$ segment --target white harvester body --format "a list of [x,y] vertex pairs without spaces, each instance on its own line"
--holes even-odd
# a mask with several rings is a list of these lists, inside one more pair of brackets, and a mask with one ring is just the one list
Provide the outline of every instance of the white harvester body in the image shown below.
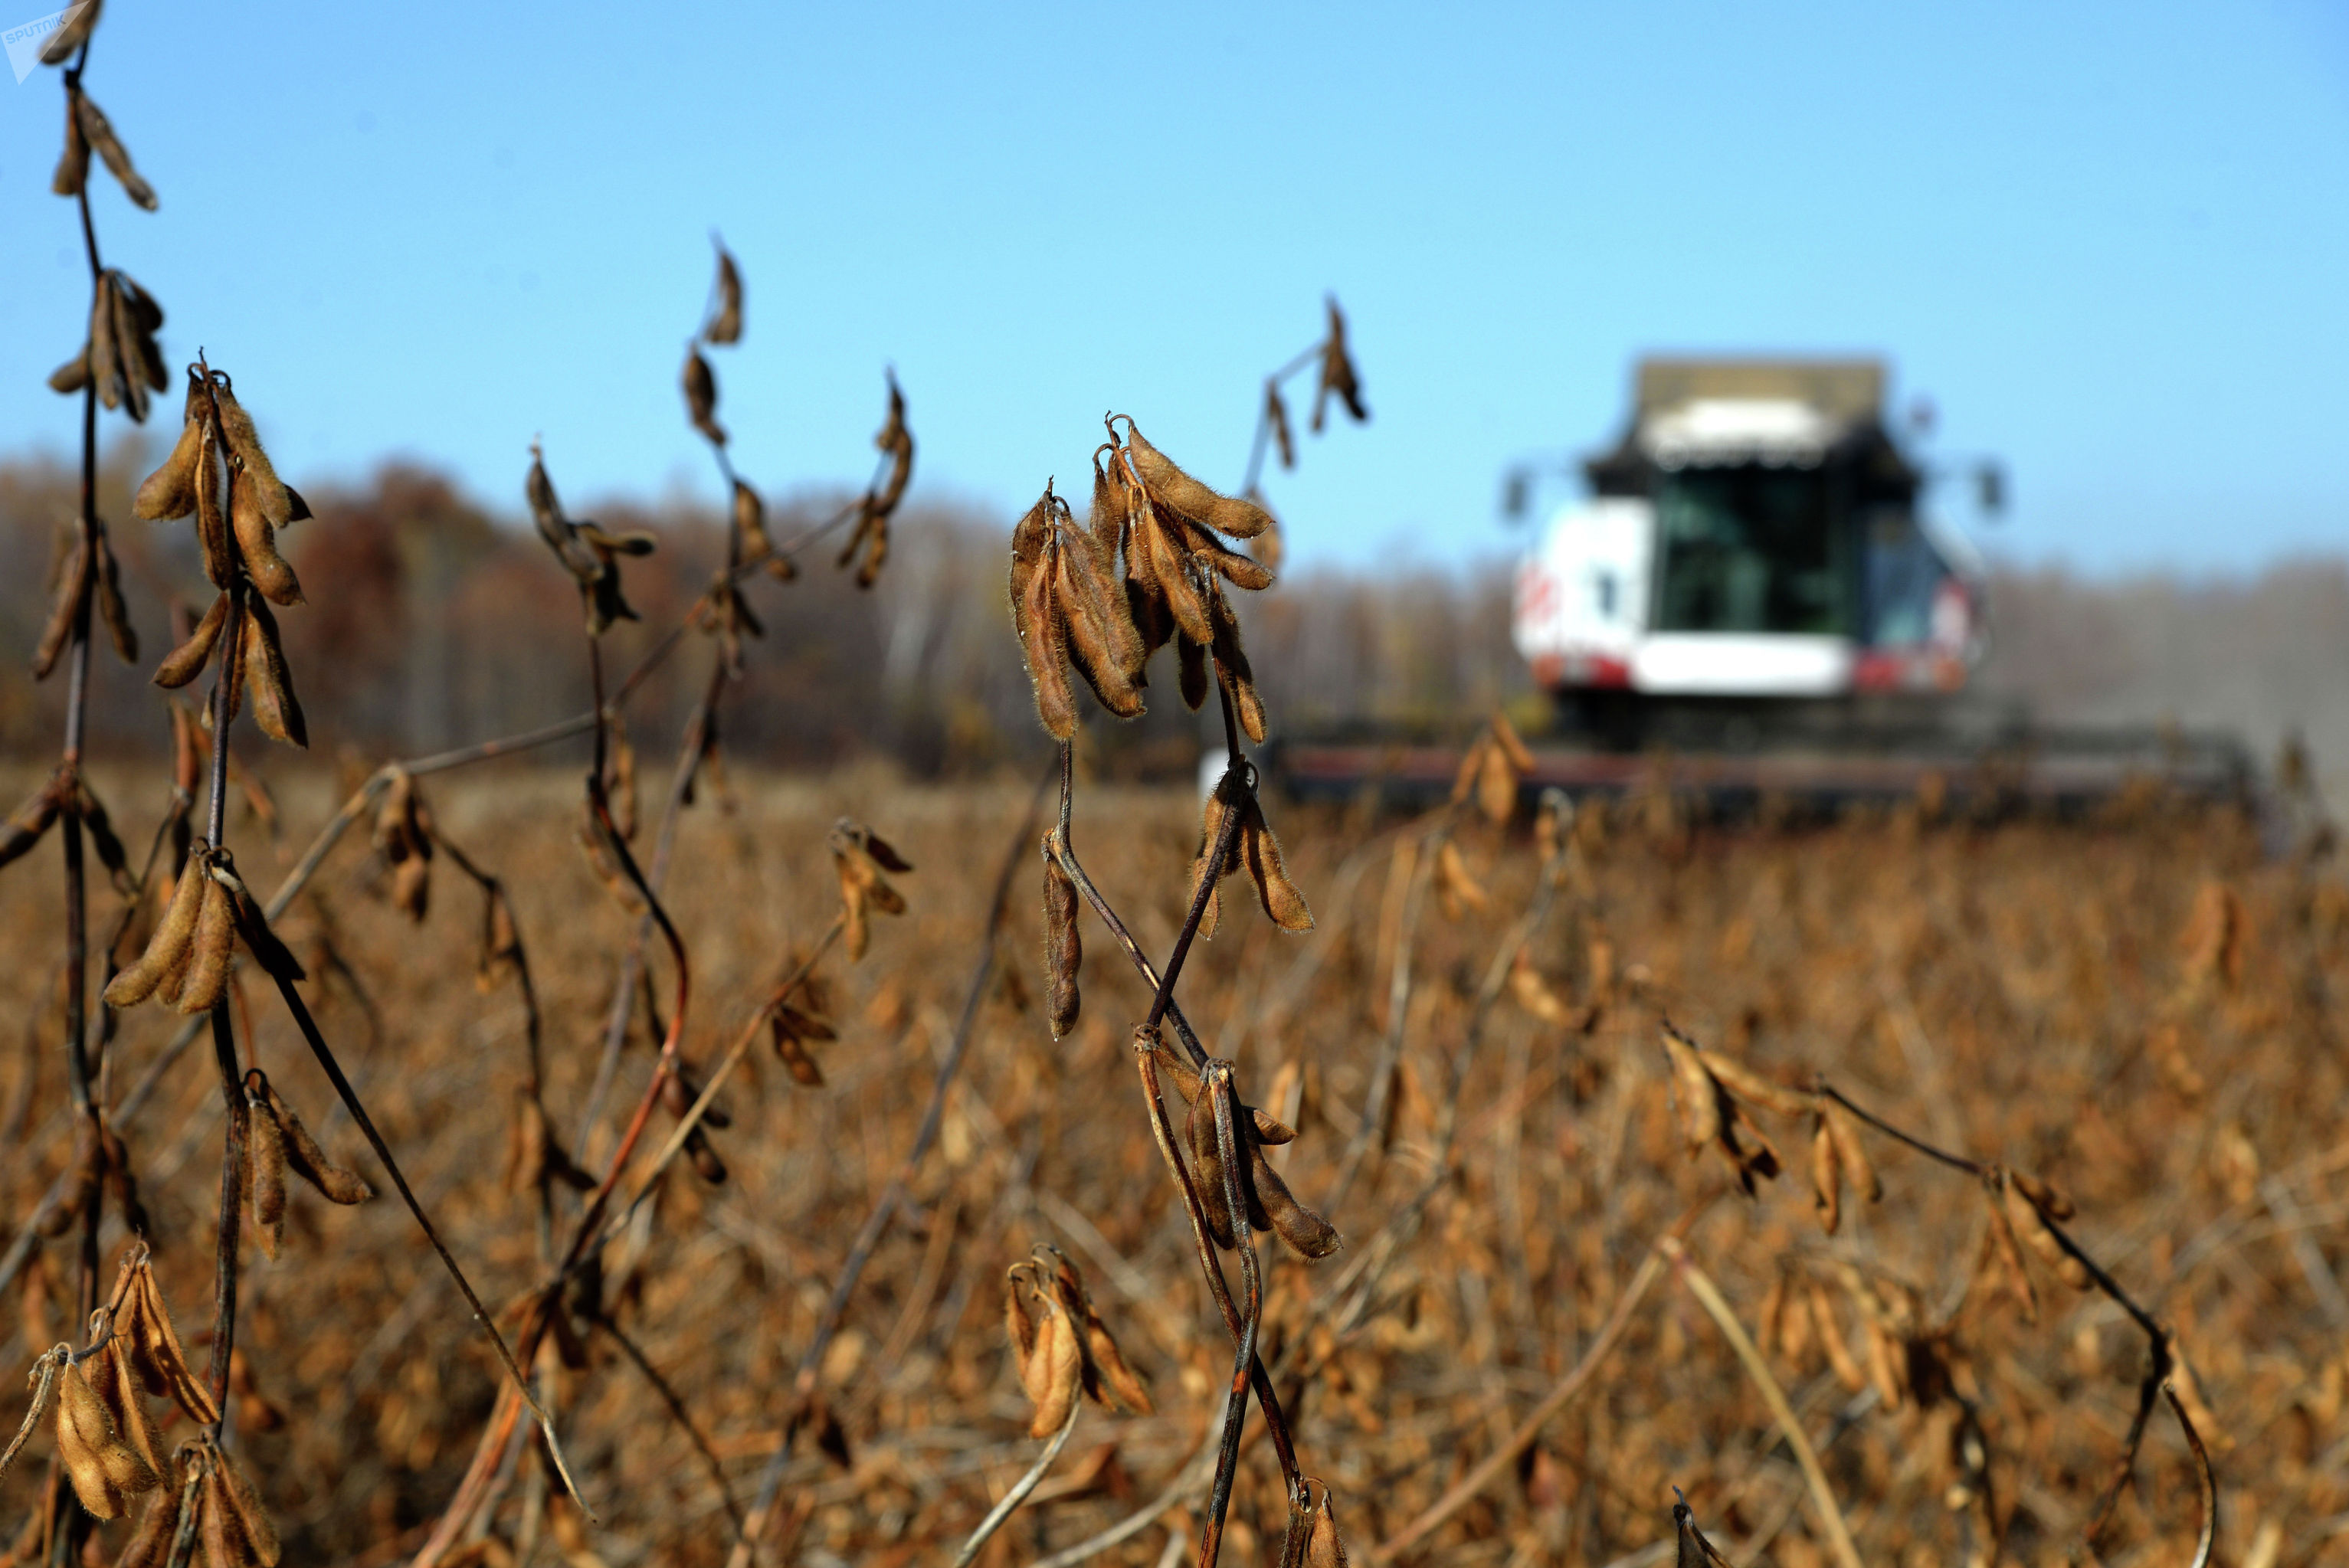
[[1882,366],[1868,361],[1645,361],[1640,366],[1634,418],[1619,445],[1583,465],[1595,494],[1557,510],[1518,569],[1513,616],[1516,643],[1541,685],[1568,700],[1586,694],[1695,699],[1822,699],[1874,691],[1955,692],[1982,652],[1979,562],[1970,547],[1924,519],[1918,505],[1923,477],[1881,424]]

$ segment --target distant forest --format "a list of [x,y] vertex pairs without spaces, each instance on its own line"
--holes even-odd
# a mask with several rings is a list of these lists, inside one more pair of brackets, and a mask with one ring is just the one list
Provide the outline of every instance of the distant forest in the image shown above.
[[[514,506],[490,514],[429,469],[392,464],[363,487],[311,493],[319,521],[296,525],[285,542],[312,601],[281,617],[318,756],[378,761],[524,729],[582,711],[588,702],[575,593]],[[835,569],[823,542],[802,552],[795,582],[754,578],[749,595],[766,626],[722,715],[724,751],[740,763],[808,769],[880,753],[917,777],[983,771],[1041,753],[1043,745],[1002,604],[1009,519],[914,502],[897,517],[888,568],[869,592]],[[2209,583],[2152,576],[2091,582],[2058,570],[1993,573],[1993,653],[1976,682],[1980,696],[2056,723],[2163,722],[2237,731],[2264,758],[2297,727],[2325,774],[2349,778],[2349,558],[2282,562],[2251,576]],[[1509,564],[1495,561],[1463,570],[1381,576],[1362,568],[1299,569],[1244,606],[1248,647],[1272,712],[1299,728],[1366,722],[1463,731],[1498,704],[1526,720],[1543,710],[1508,640]],[[74,506],[73,476],[50,461],[0,462],[0,645],[28,658],[41,624],[59,526]],[[102,473],[100,513],[112,521],[143,662],[134,673],[101,649],[98,680],[139,686],[169,644],[171,595],[207,603],[190,527],[129,522],[129,463],[117,459]],[[605,508],[605,526],[656,530],[659,552],[627,567],[627,595],[644,618],[608,640],[613,668],[625,669],[675,622],[723,558],[721,520],[709,510]],[[1201,729],[1174,692],[1170,669],[1148,717],[1133,726],[1093,726],[1106,769],[1136,776],[1188,773]],[[24,760],[55,748],[61,679],[36,687],[26,676],[0,682],[0,751]],[[630,727],[650,738],[675,734],[705,661],[688,657],[664,669],[630,708]],[[160,705],[96,704],[92,755],[160,750],[168,734]],[[771,497],[771,531],[781,541],[831,514],[843,496]]]

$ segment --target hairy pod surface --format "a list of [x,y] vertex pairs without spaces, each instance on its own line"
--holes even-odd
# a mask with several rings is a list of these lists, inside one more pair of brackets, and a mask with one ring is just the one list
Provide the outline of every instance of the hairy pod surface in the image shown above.
[[1191,477],[1144,438],[1133,420],[1126,418],[1128,449],[1132,452],[1136,472],[1155,507],[1163,507],[1206,528],[1233,538],[1252,538],[1270,523],[1267,513],[1245,500],[1226,496]]
[[133,1352],[132,1365],[142,1385],[152,1397],[172,1398],[195,1424],[207,1425],[219,1418],[219,1410],[207,1385],[199,1379],[189,1364],[149,1260],[141,1255],[131,1266],[132,1280],[124,1295],[124,1314],[117,1316],[117,1333],[124,1332],[127,1320]]
[[203,432],[202,423],[196,416],[194,389],[191,386],[188,416],[171,450],[163,462],[142,481],[133,500],[133,516],[141,521],[169,521],[186,516],[196,509],[195,483]]
[[118,1009],[134,1006],[154,994],[169,975],[184,964],[195,937],[208,880],[202,871],[208,849],[200,841],[184,863],[165,912],[140,958],[114,976],[106,988],[104,1000]]
[[183,1015],[202,1015],[220,1004],[225,994],[234,944],[234,918],[233,899],[227,889],[209,875],[209,856],[205,869],[193,876],[202,887],[202,901],[189,953],[187,974],[179,987],[176,1006]]
[[345,1207],[368,1202],[375,1194],[371,1185],[355,1171],[334,1163],[299,1118],[270,1085],[264,1091],[283,1135],[287,1168],[331,1202]]
[[236,586],[240,567],[225,508],[228,482],[222,453],[209,418],[202,427],[200,451],[194,471],[193,489],[198,536],[206,574],[214,586],[225,592]]
[[246,686],[251,692],[254,719],[263,732],[273,739],[302,748],[307,748],[306,719],[295,692],[276,620],[265,603],[248,597],[241,645]]
[[167,1568],[181,1522],[182,1482],[172,1472],[165,1471],[165,1484],[157,1489],[143,1511],[136,1533],[125,1548],[116,1568]]
[[285,1179],[287,1164],[285,1135],[264,1088],[256,1090],[248,1080],[246,1094],[247,1123],[250,1150],[246,1165],[247,1195],[255,1225],[256,1238],[267,1256],[275,1261],[282,1247],[286,1201]]
[[126,1338],[115,1334],[91,1364],[90,1383],[117,1433],[151,1473],[160,1478],[170,1475],[161,1439],[145,1408],[138,1378],[130,1366],[130,1351]]
[[59,1455],[68,1472],[77,1495],[93,1516],[109,1520],[122,1516],[128,1498],[155,1488],[160,1478],[121,1437],[82,1367],[68,1362],[58,1380],[57,1437]]

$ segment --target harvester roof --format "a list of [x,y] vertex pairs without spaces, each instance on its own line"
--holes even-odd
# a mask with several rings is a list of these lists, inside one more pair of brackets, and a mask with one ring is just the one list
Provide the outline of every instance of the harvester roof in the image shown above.
[[1635,419],[1642,421],[1671,408],[1700,400],[1773,401],[1798,403],[1841,425],[1879,418],[1884,395],[1885,367],[1879,359],[1704,358],[1655,356],[1639,361],[1635,380]]
[[1898,486],[1913,478],[1881,427],[1887,367],[1877,359],[1651,356],[1637,365],[1632,419],[1616,447],[1589,459],[1588,470],[1599,494],[1645,494],[1654,471],[1757,463],[1771,467],[1816,468],[1834,455]]

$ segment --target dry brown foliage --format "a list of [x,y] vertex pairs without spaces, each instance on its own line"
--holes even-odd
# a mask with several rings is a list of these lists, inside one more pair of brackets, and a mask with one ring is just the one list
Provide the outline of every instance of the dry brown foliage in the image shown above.
[[[1526,963],[1568,1014],[1553,1023],[1504,997],[1464,1078],[1455,1175],[1365,1302],[1331,1274],[1426,1189],[1446,1078],[1486,965],[1534,891],[1533,847],[1490,830],[1492,913],[1419,926],[1392,1119],[1336,1221],[1351,1244],[1330,1265],[1268,1261],[1267,1357],[1308,1387],[1297,1419],[1359,1560],[1414,1519],[1585,1355],[1653,1237],[1724,1179],[1682,1153],[1658,1016],[1773,1084],[1822,1071],[1868,1109],[1943,1145],[2052,1181],[2075,1211],[2066,1228],[2177,1333],[2208,1410],[2230,1561],[2275,1529],[2278,1563],[2321,1562],[2349,1476],[2328,1460],[2349,1432],[2349,1368],[2318,1276],[2339,1263],[2341,1059],[2329,998],[2349,979],[2338,882],[2263,857],[2242,824],[2186,816],[2107,828],[1944,829],[1868,820],[1794,838],[1704,830],[1659,849],[1622,813],[1581,814],[1580,861]],[[1133,1075],[1119,1016],[1149,1001],[1120,954],[1102,942],[1084,953],[1085,1016],[1055,1045],[1040,1002],[989,995],[936,1146],[823,1363],[852,1469],[811,1448],[789,1465],[776,1557],[948,1553],[1029,1456],[1027,1403],[999,1325],[1001,1271],[1048,1236],[1072,1258],[1162,1414],[1086,1416],[1058,1473],[993,1547],[1013,1563],[1080,1541],[1153,1500],[1191,1455],[1228,1356],[1148,1134],[1120,1115]],[[808,1339],[858,1224],[894,1177],[961,992],[991,872],[1026,789],[914,789],[874,776],[745,784],[736,816],[689,815],[678,851],[678,918],[713,995],[752,994],[837,911],[826,831],[844,806],[888,822],[923,894],[832,987],[826,1088],[801,1090],[758,1049],[728,1088],[727,1184],[674,1174],[599,1281],[603,1309],[670,1384],[742,1501],[782,1418],[772,1394]],[[2023,1243],[2043,1320],[2027,1324],[1981,1263],[1992,1215],[1960,1176],[1875,1136],[1876,1204],[1846,1166],[1839,1231],[1823,1236],[1805,1177],[1706,1207],[1686,1238],[1762,1347],[1808,1429],[1868,1562],[1961,1561],[1979,1498],[2016,1563],[2060,1562],[2111,1476],[2133,1409],[2144,1342],[2104,1297],[2076,1293]],[[497,1383],[487,1355],[452,1348],[443,1285],[394,1208],[288,1204],[285,1262],[254,1264],[241,1342],[287,1428],[243,1435],[255,1482],[298,1560],[349,1559],[398,1540],[443,1503]],[[1424,1549],[1601,1563],[1671,1536],[1671,1483],[1731,1562],[1825,1562],[1799,1479],[1732,1355],[1684,1296],[1656,1288],[1579,1397]],[[1395,825],[1289,810],[1285,847],[1321,919],[1302,940],[1259,922],[1195,954],[1184,1003],[1306,1137],[1268,1152],[1309,1203],[1325,1196],[1368,1084],[1392,958],[1378,921]],[[530,1214],[492,1169],[523,1061],[519,999],[434,982],[474,963],[480,916],[453,896],[418,929],[383,895],[336,899],[346,944],[389,1031],[354,1070],[492,1302],[533,1282]],[[578,1103],[609,978],[590,879],[564,840],[570,779],[525,771],[436,791],[443,829],[499,845],[545,1012],[548,1103]],[[722,1560],[710,1468],[617,1342],[588,1326],[585,1367],[555,1370],[574,1457],[609,1526],[578,1537],[605,1562]],[[1074,824],[1095,876],[1149,893],[1129,915],[1162,944],[1177,925],[1198,823],[1185,796],[1092,787]],[[186,1072],[167,1080],[137,1128],[159,1267],[181,1317],[205,1289],[209,1195],[174,1175],[200,1150],[218,1097]],[[2215,880],[2240,900],[2247,938],[2241,983],[2188,1023],[2209,1088],[2184,1096],[2146,1051],[2173,1006],[2199,888]],[[2158,1423],[2101,1553],[2182,1562],[2197,1520],[2190,1455]],[[14,1120],[5,1202],[23,1213],[63,1164],[56,1069],[19,1052],[0,1079]],[[331,1095],[282,1022],[256,1047],[280,1092],[305,1104]],[[1233,1518],[1275,1543],[1287,1514],[1273,1473],[1242,1466]],[[0,881],[0,930],[22,945],[47,927],[38,887]],[[168,1017],[127,1025],[117,1095],[162,1043]],[[285,789],[295,842],[333,804],[314,779]],[[56,1039],[41,976],[20,970],[5,1001]],[[523,1466],[496,1516],[508,1541],[538,1471]],[[1015,899],[1007,947],[1035,952],[1040,918]],[[21,1519],[38,1466],[0,1487],[0,1514]],[[1165,1532],[1154,1527],[1104,1560],[1154,1563]],[[1809,1118],[1750,1111],[1785,1148]],[[330,890],[367,863],[356,846],[328,864]],[[626,1054],[623,1086],[649,1068],[641,1034]],[[705,1058],[725,1023],[710,1018],[686,1043]],[[156,1410],[167,1446],[187,1418]]]

